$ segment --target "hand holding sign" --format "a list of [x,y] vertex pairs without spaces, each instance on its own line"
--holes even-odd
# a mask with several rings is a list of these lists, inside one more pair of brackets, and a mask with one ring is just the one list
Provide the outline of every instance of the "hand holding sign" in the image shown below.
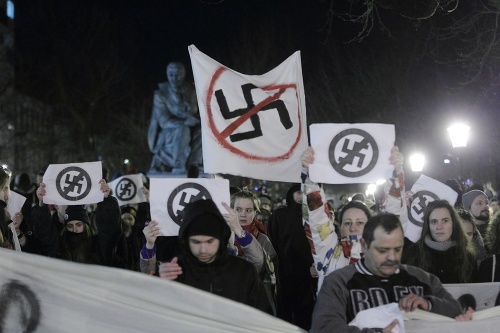
[[157,237],[160,236],[161,232],[161,227],[160,229],[159,224],[157,221],[153,220],[154,221],[151,221],[147,224],[146,225],[143,230],[143,233],[147,241],[146,246],[148,249],[152,249],[154,247]]
[[110,186],[107,183],[105,179],[101,179],[99,182],[100,186],[100,189],[104,195],[104,198],[108,198],[111,192]]
[[44,197],[46,193],[46,186],[44,183],[40,183],[40,185],[37,190],[36,193],[37,197],[39,201],[39,206],[42,206],[44,203]]
[[301,156],[301,160],[302,166],[308,168],[313,162],[314,164],[314,150],[310,145],[303,153]]

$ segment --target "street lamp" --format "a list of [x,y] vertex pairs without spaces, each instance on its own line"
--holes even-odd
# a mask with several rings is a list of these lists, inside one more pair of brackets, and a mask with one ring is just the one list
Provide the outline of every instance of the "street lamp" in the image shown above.
[[470,127],[464,124],[455,124],[447,128],[447,130],[450,136],[452,142],[452,146],[455,148],[460,147],[466,147],[469,133]]
[[425,159],[424,155],[420,154],[421,153],[417,153],[410,156],[410,166],[412,171],[415,172],[421,172],[423,169],[425,163]]

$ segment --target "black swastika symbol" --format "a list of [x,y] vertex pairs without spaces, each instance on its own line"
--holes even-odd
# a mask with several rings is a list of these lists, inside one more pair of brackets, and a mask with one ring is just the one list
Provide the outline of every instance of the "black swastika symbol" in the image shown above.
[[118,183],[115,190],[117,198],[122,201],[128,201],[136,197],[137,191],[137,187],[133,180],[132,180],[128,178],[122,178]]
[[57,175],[56,180],[56,188],[58,192],[64,199],[72,201],[77,201],[82,199],[86,197],[89,193],[92,187],[91,179],[88,173],[84,169],[75,166],[71,166],[64,169]]
[[438,196],[432,192],[426,190],[422,190],[415,193],[412,197],[412,202],[408,209],[408,219],[414,224],[419,227],[423,227],[423,219],[424,213],[428,204],[433,201],[440,200]]
[[[372,171],[378,161],[379,153],[378,145],[372,136],[363,130],[357,129],[348,129],[343,131],[342,131],[335,136],[329,146],[329,159],[332,166],[340,175],[347,177],[353,178],[362,176]],[[344,155],[342,156],[336,153],[337,145],[343,140],[341,151]],[[371,150],[371,159],[364,168],[365,160],[369,154]],[[350,166],[352,170],[346,170],[346,166]],[[361,137],[361,141],[359,141],[359,137]],[[348,147],[352,144],[352,148]]]
[[66,174],[65,181],[66,185],[63,189],[63,193],[67,194],[76,190],[79,194],[81,192],[82,188],[82,184],[80,183],[83,179],[83,177],[81,174],[74,176],[71,180],[69,174]]
[[[251,91],[258,88],[257,86],[248,83],[241,86],[243,94],[247,107],[238,109],[231,111],[228,106],[227,101],[222,90],[220,89],[215,92],[215,96],[223,117],[226,119],[232,119],[243,115],[250,111],[255,105]],[[261,127],[260,120],[258,113],[254,113],[250,118],[251,123],[254,129],[250,131],[239,133],[231,134],[230,137],[231,142],[235,142],[259,137],[263,135]],[[259,112],[269,110],[276,109],[278,113],[281,123],[286,130],[292,128],[293,124],[290,119],[289,113],[283,101],[281,100],[276,100],[260,108]]]
[[180,185],[172,191],[167,200],[167,210],[168,214],[173,221],[180,226],[182,223],[182,219],[183,211],[185,207],[188,203],[200,200],[212,199],[210,192],[203,186],[197,183],[185,183]]

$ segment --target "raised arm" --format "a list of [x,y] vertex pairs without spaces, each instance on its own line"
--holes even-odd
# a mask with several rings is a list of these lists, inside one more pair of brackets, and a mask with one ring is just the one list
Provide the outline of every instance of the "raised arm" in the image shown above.
[[244,230],[239,223],[238,219],[238,215],[236,211],[229,206],[228,204],[223,202],[222,204],[228,212],[226,214],[222,214],[228,225],[238,241],[243,251],[244,251],[243,256],[246,260],[252,263],[256,268],[258,272],[261,272],[264,268],[265,253],[263,248],[261,245],[253,235],[247,232],[243,232]]
[[303,219],[308,222],[314,247],[313,257],[318,275],[318,291],[321,287],[324,277],[334,270],[345,266],[345,260],[342,260],[341,250],[336,232],[333,224],[329,219],[327,202],[323,188],[318,184],[313,182],[309,179],[308,170],[309,165],[314,163],[314,151],[312,147],[308,147],[301,157],[302,167],[303,167],[302,174],[302,191],[306,198],[302,201],[307,203],[307,210],[303,210]]

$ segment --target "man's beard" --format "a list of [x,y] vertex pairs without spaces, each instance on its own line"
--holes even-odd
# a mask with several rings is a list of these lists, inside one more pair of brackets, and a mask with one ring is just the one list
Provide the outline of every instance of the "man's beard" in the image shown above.
[[474,216],[475,219],[482,221],[489,221],[490,217],[489,210],[482,210],[484,211],[480,212],[479,216]]

